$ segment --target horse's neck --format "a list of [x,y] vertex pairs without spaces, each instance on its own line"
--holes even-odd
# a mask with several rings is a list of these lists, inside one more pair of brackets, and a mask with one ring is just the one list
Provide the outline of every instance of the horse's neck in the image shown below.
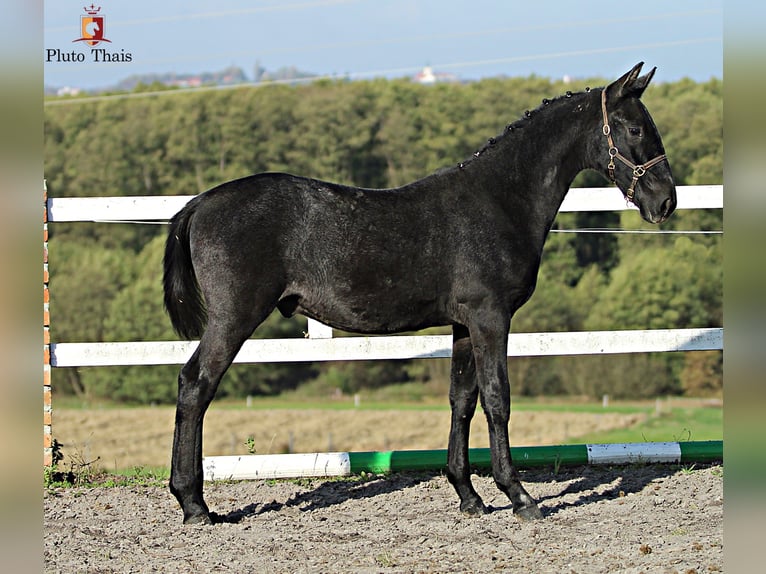
[[573,180],[580,171],[591,166],[589,143],[598,130],[598,118],[594,114],[592,93],[576,95],[561,101],[554,101],[535,110],[529,118],[524,118],[497,140],[498,153],[492,169],[486,172],[495,180],[495,186],[513,206],[523,205],[551,224]]

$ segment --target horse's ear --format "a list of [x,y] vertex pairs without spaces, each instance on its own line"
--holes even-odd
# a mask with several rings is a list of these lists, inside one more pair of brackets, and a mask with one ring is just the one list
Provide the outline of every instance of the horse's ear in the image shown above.
[[639,76],[644,63],[640,62],[629,71],[607,87],[607,94],[612,98],[619,98],[628,96],[641,97],[644,91],[649,84],[656,71],[656,67],[643,76]]

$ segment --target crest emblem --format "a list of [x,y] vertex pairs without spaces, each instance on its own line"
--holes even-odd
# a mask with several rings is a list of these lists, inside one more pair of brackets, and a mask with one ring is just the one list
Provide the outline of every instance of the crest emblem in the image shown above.
[[96,46],[102,42],[112,42],[104,36],[104,27],[105,17],[103,14],[99,15],[101,8],[91,4],[91,7],[84,7],[86,14],[81,16],[81,22],[80,31],[81,37],[72,42],[84,42],[90,46]]

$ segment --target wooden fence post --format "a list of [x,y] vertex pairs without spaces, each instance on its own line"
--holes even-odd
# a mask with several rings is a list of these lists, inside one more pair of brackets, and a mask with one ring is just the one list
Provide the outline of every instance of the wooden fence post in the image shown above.
[[43,352],[44,356],[43,369],[43,465],[49,468],[53,463],[52,415],[51,377],[50,344],[49,282],[48,259],[48,220],[47,197],[47,185],[44,179],[43,186],[43,323],[44,339]]

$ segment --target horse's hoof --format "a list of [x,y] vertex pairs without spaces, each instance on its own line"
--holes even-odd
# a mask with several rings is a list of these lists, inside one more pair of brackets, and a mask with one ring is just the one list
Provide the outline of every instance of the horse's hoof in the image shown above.
[[461,513],[468,517],[475,517],[487,514],[490,512],[485,505],[480,501],[473,501],[461,504],[460,509]]
[[524,522],[538,520],[542,519],[543,515],[539,508],[536,504],[532,504],[518,509],[514,509],[514,514],[519,520]]
[[207,514],[199,514],[188,517],[185,517],[183,523],[185,525],[212,525],[213,523],[211,517]]

